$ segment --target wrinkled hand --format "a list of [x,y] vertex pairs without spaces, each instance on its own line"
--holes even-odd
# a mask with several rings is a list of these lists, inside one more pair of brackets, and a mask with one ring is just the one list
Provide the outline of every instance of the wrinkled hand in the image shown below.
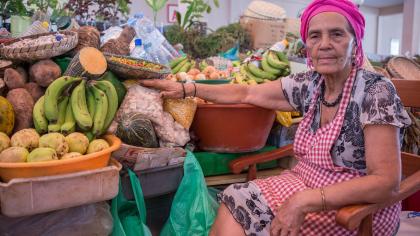
[[271,223],[270,234],[272,236],[297,236],[299,232],[301,226],[304,220],[306,213],[304,213],[303,208],[304,204],[299,197],[295,194],[278,207],[276,211],[277,213],[275,217]]
[[139,80],[139,83],[141,86],[153,88],[161,91],[160,92],[161,97],[166,98],[183,98],[184,94],[183,93],[182,83],[167,80],[155,79],[151,80]]

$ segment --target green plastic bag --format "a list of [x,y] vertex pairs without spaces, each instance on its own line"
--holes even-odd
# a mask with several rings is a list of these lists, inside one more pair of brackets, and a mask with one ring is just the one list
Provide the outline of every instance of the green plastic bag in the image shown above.
[[117,196],[112,200],[111,208],[111,212],[113,219],[114,226],[113,229],[112,236],[152,236],[152,235],[149,229],[145,224],[146,220],[146,209],[143,194],[140,183],[135,173],[128,169],[129,176],[132,188],[134,195],[135,201],[130,201],[125,198],[122,189],[121,179],[119,185],[119,192]]
[[184,163],[184,176],[173,200],[169,218],[165,224],[161,232],[160,236],[174,236],[197,235],[208,235],[215,218],[219,204],[217,202],[214,197],[210,195],[206,185],[202,170],[198,162],[195,157],[191,152],[187,151],[187,156]]

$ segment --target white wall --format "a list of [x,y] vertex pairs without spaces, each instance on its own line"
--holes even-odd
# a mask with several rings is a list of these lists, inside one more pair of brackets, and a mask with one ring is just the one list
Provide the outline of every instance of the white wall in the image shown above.
[[[377,54],[382,55],[390,55],[390,45],[391,39],[400,39],[400,46],[402,42],[402,34],[403,14],[401,13],[396,14],[381,16],[379,18],[378,31],[378,35]],[[401,52],[401,45],[400,50]]]
[[370,7],[362,6],[360,8],[365,18],[365,36],[363,42],[363,48],[365,53],[371,53],[375,54],[377,50],[377,29],[378,23],[379,9]]

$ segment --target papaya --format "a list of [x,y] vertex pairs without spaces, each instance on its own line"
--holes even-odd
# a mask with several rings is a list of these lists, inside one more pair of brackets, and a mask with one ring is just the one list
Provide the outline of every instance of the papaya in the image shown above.
[[11,135],[12,132],[14,127],[15,117],[14,110],[12,104],[5,98],[1,96],[0,97],[0,132],[3,132],[7,134],[7,135]]

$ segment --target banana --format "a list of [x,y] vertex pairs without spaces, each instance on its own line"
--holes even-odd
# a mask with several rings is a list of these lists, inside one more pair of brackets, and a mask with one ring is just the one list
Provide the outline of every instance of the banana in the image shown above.
[[253,80],[255,79],[251,79],[246,82],[250,85],[257,85],[258,84],[257,81]]
[[271,51],[268,52],[267,60],[268,64],[273,67],[278,69],[282,69],[282,70],[288,67],[288,64],[284,62],[280,61],[275,52]]
[[89,130],[92,126],[92,122],[93,124],[92,118],[89,113],[88,110],[86,102],[85,87],[86,82],[87,81],[83,80],[82,81],[79,85],[75,87],[72,93],[70,98],[72,107],[73,114],[77,124],[82,130]]
[[262,82],[263,80],[264,79],[255,76],[247,69],[247,65],[245,64],[241,66],[240,70],[241,74],[245,76],[247,79],[248,80],[255,80],[257,82]]
[[282,52],[278,51],[274,51],[275,55],[276,54],[280,61],[285,62],[287,65],[289,62],[288,57]]
[[201,62],[199,63],[199,67],[200,71],[203,71],[208,65],[205,59],[201,60]]
[[247,67],[250,72],[257,77],[264,79],[274,80],[278,77],[272,74],[262,70],[255,65],[251,63],[247,63]]
[[48,122],[46,118],[45,119],[44,108],[45,96],[41,96],[35,104],[33,110],[33,122],[36,130],[39,134],[43,134],[47,132],[48,126]]
[[83,133],[85,134],[89,141],[89,142],[93,141],[95,137],[93,133],[91,131]]
[[95,136],[99,136],[102,132],[105,122],[105,120],[107,116],[108,104],[108,99],[105,93],[94,85],[91,85],[91,90],[95,98],[96,105],[95,109],[95,113],[93,117],[93,125],[92,132]]
[[185,59],[187,58],[187,55],[185,55],[174,59],[169,62],[169,65],[171,69],[175,68],[177,65]]
[[48,87],[45,94],[44,110],[46,119],[51,122],[56,122],[58,118],[59,114],[58,105],[58,99],[66,88],[75,82],[80,81],[81,81],[81,78],[67,76],[63,76],[53,81]]
[[61,133],[63,133],[65,135],[69,134],[75,131],[76,123],[73,113],[72,108],[71,102],[68,102],[66,110],[65,118],[64,122],[61,126]]
[[102,131],[101,133],[105,133],[113,120],[116,112],[118,108],[118,96],[115,88],[112,83],[111,83],[107,81],[98,81],[94,84],[107,95],[108,102],[108,106],[107,113]]
[[48,125],[48,131],[49,133],[54,132],[60,132],[60,129],[65,120],[66,115],[66,111],[68,103],[69,97],[67,96],[64,97],[60,99],[62,100],[58,103],[58,109],[59,115],[57,121]]
[[188,72],[188,70],[189,70],[191,66],[191,62],[190,61],[186,61],[188,62],[184,64],[178,72]]
[[185,59],[181,61],[181,62],[176,65],[178,66],[176,66],[172,69],[172,73],[174,74],[178,73],[181,68],[188,62],[189,62],[188,58],[185,58]]
[[264,53],[263,58],[261,62],[262,69],[267,72],[269,73],[277,76],[281,74],[281,69],[275,68],[269,65],[268,61],[267,63],[268,58],[266,57],[268,57],[268,53],[266,53],[268,52]]
[[86,90],[86,99],[87,103],[88,111],[91,117],[95,116],[94,115],[95,109],[95,99],[92,92],[90,87],[89,86]]

